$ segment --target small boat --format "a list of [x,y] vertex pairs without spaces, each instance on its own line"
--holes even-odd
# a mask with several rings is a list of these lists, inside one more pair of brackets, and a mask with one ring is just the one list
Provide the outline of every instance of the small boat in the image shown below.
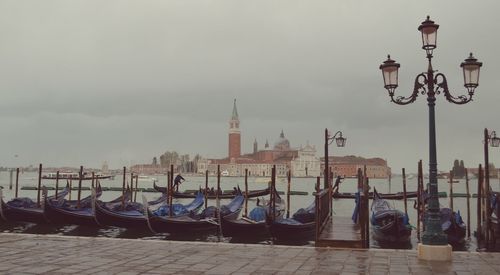
[[[145,209],[144,205],[136,202],[127,202],[123,208],[121,202],[117,203],[104,202],[96,200],[95,203],[95,218],[100,225],[105,225],[126,228],[148,228],[148,221],[147,217],[144,213]],[[204,204],[204,200],[203,195],[196,197],[193,202],[186,206],[173,204],[174,212],[183,207],[188,211],[195,211]],[[159,209],[164,209],[166,205],[167,209],[167,215],[169,207],[166,204],[168,195],[164,194],[161,197],[153,201],[147,202],[147,206],[154,206],[158,209],[155,211],[163,211]]]
[[[229,237],[237,237],[249,239],[256,239],[269,237],[270,235],[268,228],[272,215],[272,208],[269,201],[267,204],[262,205],[258,205],[250,211],[248,217],[242,217],[239,219],[231,219],[227,217],[222,217],[221,227],[223,235]],[[275,190],[275,194],[277,198],[276,203],[275,212],[274,210],[275,219],[281,219],[284,213],[284,203]]]
[[447,234],[448,238],[448,243],[453,245],[457,245],[465,243],[466,230],[466,226],[462,219],[461,215],[459,210],[458,212],[453,211],[449,208],[440,208],[442,228],[443,232]]
[[[154,232],[158,232],[174,234],[199,233],[207,233],[216,231],[219,227],[219,223],[218,218],[219,214],[216,207],[212,206],[205,209],[199,214],[197,214],[192,211],[188,212],[184,211],[174,212],[172,216],[170,216],[165,212],[153,212],[148,209],[148,213],[149,225]],[[220,207],[220,217],[231,219],[236,219],[240,213],[244,199],[243,195],[239,194],[228,204]],[[198,196],[202,197],[201,192]]]
[[[7,202],[4,202],[2,192],[0,188],[0,214],[3,219],[7,221],[20,222],[28,222],[40,224],[47,222],[44,215],[44,209],[40,206],[38,206],[37,202],[32,200],[31,198],[23,197],[15,198]],[[57,200],[66,196],[69,192],[69,184],[56,196],[51,196],[46,199],[50,200]]]
[[[404,193],[402,192],[396,192],[398,193],[383,194],[379,194],[379,195],[382,199],[391,200],[400,200],[404,199]],[[333,194],[333,198],[340,199],[355,199],[356,197],[356,193],[342,192],[334,192]],[[419,195],[417,191],[409,191],[411,192],[406,192],[406,197],[409,198],[415,198]],[[369,192],[369,196],[372,197],[374,196],[374,192]]]
[[276,220],[271,223],[269,229],[272,237],[279,241],[298,241],[300,242],[314,240],[316,224],[315,220],[316,212],[315,201],[306,208],[302,208],[293,214],[292,218],[285,218]]
[[[200,191],[187,193],[176,192],[172,193],[174,198],[196,198],[198,192],[202,192],[204,194],[206,190],[202,189]],[[270,188],[258,190],[252,190],[248,191],[248,198],[252,198],[257,197],[268,195],[270,192]],[[235,190],[230,193],[219,193],[219,199],[232,199],[236,197],[239,191]],[[159,192],[166,193],[167,191],[167,187],[163,187],[157,186],[155,182],[153,184],[154,189]],[[209,190],[207,195],[207,199],[216,199],[217,197],[215,191]]]
[[[52,223],[59,224],[71,224],[89,226],[98,226],[94,214],[92,200],[92,195],[80,200],[79,206],[77,200],[67,200],[63,198],[56,200],[45,200],[45,209],[44,214],[46,219]],[[102,193],[102,189],[99,183],[95,195],[95,199],[99,198]],[[127,201],[130,199],[130,192],[128,189],[125,197]],[[123,201],[121,196],[113,201],[117,203]]]
[[[42,179],[50,180],[54,180],[58,179],[61,180],[65,179],[70,180],[68,179],[79,180],[80,176],[78,172],[69,172],[67,173],[63,172],[58,174],[60,175],[58,176],[57,177],[57,173],[49,173],[45,175],[42,175]],[[95,174],[93,178],[90,174],[85,172],[83,175],[82,180],[91,180],[93,179],[95,180],[108,179],[113,177],[111,175],[107,175]]]
[[373,202],[371,207],[372,213],[371,220],[373,238],[380,243],[405,243],[410,241],[412,227],[409,223],[408,217],[405,213],[390,206],[390,204],[385,200],[381,196],[375,189],[374,191]]

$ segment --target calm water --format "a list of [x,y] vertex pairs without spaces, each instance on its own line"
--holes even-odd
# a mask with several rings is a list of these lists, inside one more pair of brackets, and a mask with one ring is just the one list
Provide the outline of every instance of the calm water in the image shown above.
[[[148,239],[187,240],[192,240],[214,242],[237,242],[271,244],[271,240],[238,240],[211,235],[189,236],[174,236],[166,234],[155,234],[145,231],[136,231],[112,227],[98,228],[90,228],[79,226],[66,226],[38,225],[26,223],[10,223],[0,222],[0,232],[18,232],[40,234],[50,234],[84,236],[95,236]],[[292,195],[290,205],[291,214],[300,208],[308,206],[314,199],[312,193],[317,179],[311,178],[293,178],[291,190],[308,192],[308,195]],[[395,177],[390,184],[387,179],[370,179],[370,186],[375,188],[381,193],[389,193],[402,191],[402,177]],[[347,199],[335,199],[334,203],[334,216],[351,216],[355,201]],[[221,190],[229,190],[238,185],[244,189],[244,178],[221,177]],[[181,190],[196,189],[205,185],[205,177],[186,177],[186,181],[181,186]],[[9,190],[9,172],[0,172],[0,185],[4,187],[3,192],[5,201],[14,197],[14,190]],[[37,186],[37,173],[25,173],[20,175],[20,186]],[[467,218],[466,198],[454,198],[454,210],[460,210],[465,223]],[[267,187],[268,178],[249,178],[249,189],[262,189]],[[343,192],[352,192],[356,190],[357,179],[345,179],[339,188]],[[470,201],[471,209],[471,221],[472,233],[476,227],[476,199],[472,197]],[[108,187],[122,187],[122,178],[118,176],[113,180],[103,180],[100,185]],[[413,207],[414,199],[409,199],[407,204],[411,224],[416,224],[416,211]],[[110,191],[105,191],[100,200],[108,201],[120,196],[122,192]],[[455,193],[466,193],[465,180],[453,184]],[[476,250],[475,239],[473,238],[463,247],[456,247],[455,250]],[[396,248],[416,249],[416,230],[412,234],[412,243],[401,247],[389,247]],[[407,179],[407,191],[416,191],[416,178]],[[20,190],[18,196],[36,198],[36,191]],[[280,191],[286,191],[287,185],[285,179],[278,179],[276,188]],[[139,179],[139,187],[152,188],[152,181],[148,179]],[[439,190],[449,192],[449,183],[445,180],[439,180]],[[470,193],[476,193],[477,187],[477,179],[470,179]],[[158,178],[160,187],[166,185],[167,177],[163,175],[152,176]],[[403,210],[404,205],[403,201],[389,201],[394,207]],[[144,192],[143,194],[150,200],[159,197],[159,193]],[[490,181],[494,190],[500,190],[500,183],[495,179]],[[449,198],[440,198],[441,206],[449,206]],[[216,178],[212,176],[209,180],[209,187],[216,187]],[[256,199],[250,199],[248,205],[249,211],[256,205]],[[44,180],[42,184],[46,186],[55,186],[55,181]],[[191,199],[173,199],[180,203],[187,203]],[[82,191],[82,197],[90,195],[90,191]],[[372,240],[371,247],[381,247],[376,242]],[[76,199],[77,191],[72,191],[72,199]],[[209,205],[214,205],[216,200],[209,200]],[[89,186],[91,182],[84,182],[82,186]],[[222,205],[230,200],[221,200]],[[302,245],[312,245],[312,243],[307,243]],[[74,181],[73,186],[78,186]],[[140,193],[137,200],[140,201]]]

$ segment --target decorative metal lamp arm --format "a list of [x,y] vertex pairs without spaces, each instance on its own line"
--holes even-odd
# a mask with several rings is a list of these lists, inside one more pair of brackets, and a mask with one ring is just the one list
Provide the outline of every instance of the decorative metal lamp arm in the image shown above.
[[417,98],[419,93],[424,94],[428,93],[427,92],[426,87],[427,82],[427,78],[424,73],[421,73],[415,78],[414,89],[412,93],[409,97],[397,96],[399,97],[394,98],[394,93],[390,93],[391,101],[396,104],[401,105],[406,105],[414,102]]
[[436,94],[440,94],[442,92],[447,100],[452,103],[461,105],[469,102],[472,101],[473,91],[469,93],[467,97],[467,95],[453,96],[448,89],[447,80],[444,74],[440,73],[437,73],[435,77],[434,81],[437,86],[436,90]]
[[328,137],[328,145],[332,144],[335,139],[337,136],[338,135],[340,134],[341,137],[342,133],[341,131],[337,131],[332,137]]

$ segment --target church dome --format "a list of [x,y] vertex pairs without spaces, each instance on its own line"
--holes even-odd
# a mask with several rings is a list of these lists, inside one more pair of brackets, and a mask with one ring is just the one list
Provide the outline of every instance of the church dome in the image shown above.
[[274,149],[277,150],[289,150],[290,148],[290,144],[289,140],[285,138],[283,131],[282,129],[280,136],[280,137],[276,143],[275,142]]

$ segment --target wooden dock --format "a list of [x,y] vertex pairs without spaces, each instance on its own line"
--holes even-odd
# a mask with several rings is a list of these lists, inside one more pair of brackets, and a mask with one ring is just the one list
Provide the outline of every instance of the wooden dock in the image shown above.
[[345,217],[333,216],[330,220],[325,226],[316,242],[316,247],[324,247],[347,248],[364,248],[364,244],[365,242],[362,237],[361,230],[361,225],[353,223],[350,217]]
[[[333,185],[328,183],[328,188],[321,191],[316,194],[316,228],[315,247],[322,247],[349,248],[369,248],[369,219],[368,196],[368,179],[360,168],[358,171],[358,190],[360,190],[356,199],[356,223],[352,221],[351,217],[333,216],[333,203],[332,199],[333,191]],[[340,177],[338,177],[335,186],[340,182]]]

